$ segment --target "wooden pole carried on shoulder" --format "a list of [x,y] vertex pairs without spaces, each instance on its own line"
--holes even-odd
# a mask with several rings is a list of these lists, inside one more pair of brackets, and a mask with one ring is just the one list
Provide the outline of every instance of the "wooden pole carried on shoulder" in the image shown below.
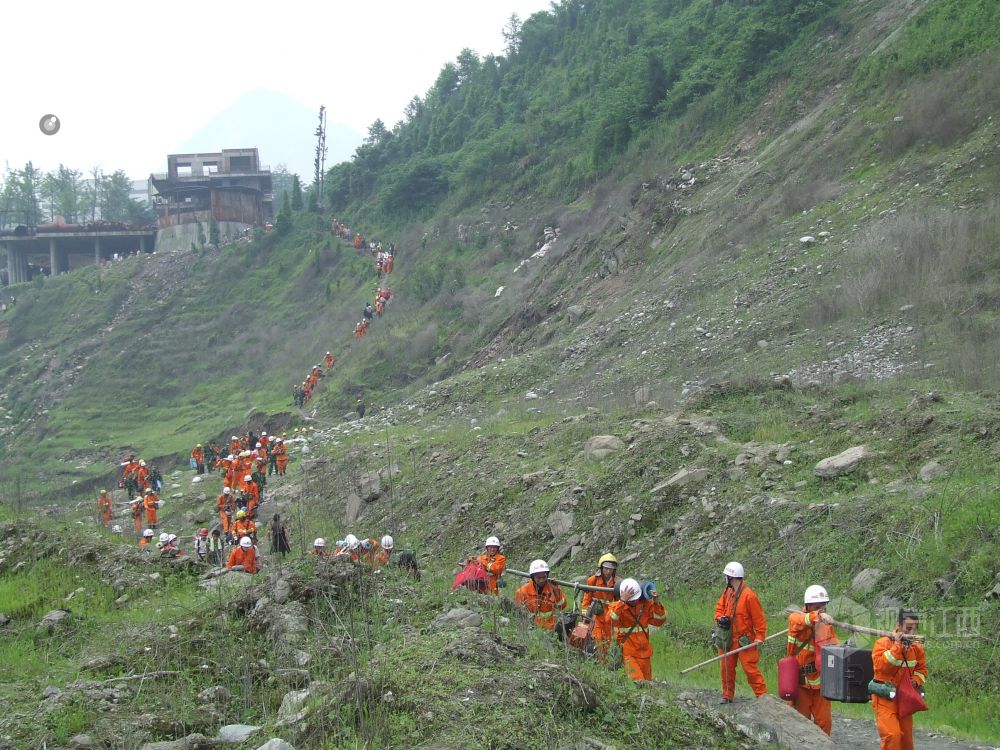
[[[552,578],[548,580],[558,585],[585,591],[614,593],[615,589],[611,587],[603,587],[564,581]],[[525,578],[531,578],[529,573],[508,568],[504,572]]]
[[[729,656],[758,647],[758,643],[752,643],[747,645],[724,653],[685,669],[681,670],[680,674],[685,674],[692,671],[707,665],[711,664]],[[765,642],[787,634],[790,630],[786,629],[766,637],[762,642]]]
[[[894,632],[864,626],[856,625],[831,619],[830,626],[852,632],[883,637],[894,637]],[[916,643],[923,643],[926,636],[919,634],[915,634],[907,638]],[[797,613],[803,611],[795,607],[789,605],[784,612],[787,614]]]

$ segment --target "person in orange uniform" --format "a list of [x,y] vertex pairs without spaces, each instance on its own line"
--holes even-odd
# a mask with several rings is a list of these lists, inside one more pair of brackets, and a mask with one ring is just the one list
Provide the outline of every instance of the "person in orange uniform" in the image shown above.
[[506,568],[506,557],[499,552],[501,545],[497,536],[489,536],[484,543],[485,552],[478,558],[487,572],[487,587],[486,592],[495,596],[499,596],[499,581]]
[[132,515],[136,534],[140,533],[143,527],[142,525],[143,517],[143,502],[139,498],[135,498],[130,501],[129,505]]
[[147,527],[151,529],[156,529],[158,522],[158,508],[157,503],[159,498],[149,487],[145,491],[143,499],[143,506],[145,510],[145,518]]
[[136,471],[136,480],[138,489],[144,491],[150,487],[150,472],[145,461],[140,459],[138,467]]
[[139,545],[140,549],[146,549],[152,542],[154,536],[154,532],[150,529],[145,529],[142,533],[142,537],[140,538]]
[[[583,612],[592,618],[593,624],[591,635],[598,657],[603,660],[608,654],[611,641],[611,630],[609,616],[609,606],[614,600],[614,594],[610,592],[597,592],[585,591],[581,603]],[[613,588],[622,580],[616,575],[618,560],[612,553],[608,553],[599,558],[599,571],[587,579],[586,585]],[[594,607],[595,602],[599,603],[600,607]]]
[[349,557],[352,562],[359,562],[361,553],[361,542],[354,534],[347,534],[344,539],[339,543],[334,553],[334,557]]
[[237,566],[241,566],[244,571],[248,573],[255,574],[258,570],[256,549],[251,538],[248,535],[241,538],[238,546],[233,548],[226,564],[227,568],[231,569]]
[[332,368],[335,363],[336,359],[331,352],[327,351],[324,360],[326,368],[328,369]]
[[374,567],[381,567],[389,564],[394,546],[394,538],[387,534],[382,536],[379,544],[379,548],[374,557],[373,563]]
[[236,514],[236,519],[230,527],[230,531],[234,539],[238,539],[244,537],[249,537],[252,541],[256,540],[257,527],[254,521],[247,517],[247,513],[243,510],[239,510]]
[[288,458],[287,447],[284,441],[284,438],[279,438],[274,448],[276,456],[276,465],[279,476],[284,476],[286,472],[288,464]]
[[205,473],[205,456],[203,446],[199,442],[191,452],[191,457],[195,463],[195,469],[198,475],[201,475]]
[[740,562],[730,562],[725,566],[726,586],[715,607],[715,615],[717,626],[722,627],[728,624],[731,630],[732,643],[728,649],[720,649],[720,655],[735,648],[755,643],[758,647],[721,659],[722,703],[731,703],[735,693],[735,679],[737,658],[742,666],[750,686],[758,698],[767,692],[766,683],[758,667],[759,648],[766,636],[766,616],[755,592],[746,585],[744,567]]
[[245,474],[240,489],[246,501],[246,509],[248,517],[252,518],[256,518],[256,509],[260,499],[259,488],[256,482],[253,481],[252,475]]
[[537,559],[530,564],[529,569],[530,580],[515,591],[515,603],[525,608],[534,615],[534,622],[536,626],[550,631],[554,630],[556,612],[566,609],[567,600],[559,586],[548,581],[549,567],[545,560]]
[[308,556],[315,557],[321,559],[328,559],[329,554],[326,548],[326,544],[324,538],[317,538],[314,542],[312,549],[308,552]]
[[[897,619],[897,625],[891,636],[882,637],[875,642],[872,648],[872,656],[875,681],[898,687],[903,679],[910,679],[914,687],[921,691],[927,677],[926,653],[922,645],[911,640],[917,633],[919,618],[916,612],[900,609]],[[912,715],[902,719],[898,713],[898,704],[896,700],[872,693],[872,703],[878,732],[881,738],[881,750],[910,750],[914,749]]]
[[799,690],[794,702],[788,702],[801,714],[810,719],[829,736],[832,726],[831,702],[820,694],[821,660],[817,657],[823,645],[834,645],[839,643],[831,625],[832,619],[825,611],[830,598],[825,588],[814,584],[805,590],[803,611],[790,613],[788,620],[787,655],[795,657],[799,665]]
[[109,527],[112,515],[112,500],[107,490],[101,489],[97,502],[97,506],[101,521],[105,527]]
[[621,646],[623,661],[627,675],[636,682],[653,680],[651,664],[652,648],[649,638],[649,628],[662,626],[666,621],[666,612],[655,589],[651,590],[648,599],[644,597],[641,585],[633,577],[622,580],[619,589],[619,600],[612,603],[608,608],[608,619],[612,635]]
[[217,509],[223,533],[228,533],[232,522],[232,518],[235,506],[231,488],[225,485],[217,499]]

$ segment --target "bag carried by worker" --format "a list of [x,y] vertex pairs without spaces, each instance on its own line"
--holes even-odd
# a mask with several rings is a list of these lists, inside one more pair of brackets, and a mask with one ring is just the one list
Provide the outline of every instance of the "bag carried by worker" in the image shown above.
[[451,590],[454,590],[460,586],[464,586],[474,591],[483,592],[488,591],[487,572],[485,568],[479,560],[469,560],[463,569],[459,572],[454,580]]
[[912,670],[906,666],[903,670],[902,678],[896,688],[895,698],[897,705],[897,712],[900,719],[904,719],[917,712],[929,710],[928,706],[921,695],[912,683]]
[[729,651],[732,646],[732,623],[735,618],[735,614],[739,599],[743,591],[743,586],[739,590],[734,599],[731,615],[718,618],[715,628],[711,631],[710,640],[713,646],[718,649],[724,651]]

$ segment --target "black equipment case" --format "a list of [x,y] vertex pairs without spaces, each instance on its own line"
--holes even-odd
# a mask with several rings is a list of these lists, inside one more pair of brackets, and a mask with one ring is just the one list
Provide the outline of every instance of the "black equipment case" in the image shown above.
[[874,671],[871,650],[858,648],[851,646],[823,646],[821,653],[822,665],[820,690],[822,697],[834,701],[850,703],[864,703],[870,700],[868,685],[873,678]]

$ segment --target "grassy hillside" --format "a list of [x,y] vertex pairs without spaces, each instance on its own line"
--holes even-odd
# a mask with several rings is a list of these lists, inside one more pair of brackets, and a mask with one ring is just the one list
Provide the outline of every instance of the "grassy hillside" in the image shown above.
[[[25,514],[28,500],[72,524],[74,499],[89,513],[92,489],[128,450],[181,467],[192,444],[246,428],[316,426],[320,432],[275,492],[301,551],[314,537],[391,531],[402,546],[419,550],[426,582],[371,579],[364,599],[331,602],[324,590],[303,604],[318,629],[307,645],[310,679],[341,686],[362,675],[392,700],[342,699],[343,711],[319,713],[299,743],[305,747],[414,746],[434,733],[450,746],[512,746],[525,737],[541,747],[586,740],[579,711],[544,711],[556,693],[523,694],[523,686],[587,684],[607,699],[584,720],[615,746],[640,747],[652,724],[667,727],[664,744],[729,747],[734,743],[592,666],[559,661],[511,612],[444,595],[454,565],[493,532],[502,537],[514,568],[566,548],[559,576],[584,575],[608,548],[618,552],[627,571],[659,580],[672,621],[655,638],[657,676],[677,687],[714,687],[714,673],[678,679],[675,670],[707,656],[704,638],[725,561],[742,559],[775,627],[807,581],[828,585],[847,618],[883,625],[900,604],[923,610],[931,657],[930,711],[917,724],[995,744],[999,739],[986,707],[997,692],[996,589],[1000,554],[999,476],[1000,237],[1000,58],[996,4],[980,0],[865,2],[564,2],[513,31],[507,55],[484,59],[463,53],[398,127],[375,130],[354,161],[330,171],[332,206],[295,213],[286,232],[223,247],[159,254],[13,288],[19,303],[0,320],[0,512]],[[38,678],[70,684],[88,655],[129,639],[153,650],[141,665],[182,672],[184,682],[158,696],[175,708],[181,723],[135,723],[122,741],[167,738],[237,720],[273,722],[297,654],[266,639],[234,647],[240,628],[265,626],[249,608],[212,604],[181,571],[150,587],[143,561],[118,561],[136,577],[123,605],[100,572],[53,540],[39,564],[0,568],[0,605],[17,623],[2,663],[24,674],[4,690],[25,722],[17,739],[64,741],[82,726],[110,738],[119,716],[92,720],[91,704],[70,700],[36,716]],[[392,305],[360,344],[350,331],[376,284],[371,261],[327,233],[331,218],[398,247]],[[453,603],[482,609],[491,639],[472,650],[499,657],[495,686],[486,683],[484,667],[430,622]],[[35,640],[33,626],[43,609],[67,603],[70,566],[93,603],[68,641]],[[339,361],[303,414],[290,409],[290,389],[328,349]],[[379,498],[362,504],[358,521],[344,517],[362,475],[394,463],[399,469]],[[827,481],[814,475],[817,461],[862,444],[870,455],[855,472]],[[185,497],[165,509],[165,523],[187,534],[208,502],[182,486]],[[625,445],[602,462],[582,456],[586,439],[609,433]],[[234,698],[214,714],[198,707],[197,691],[221,681]],[[660,486],[682,469],[704,469],[703,478],[673,489]],[[377,407],[361,423],[344,420],[359,396]],[[652,718],[626,727],[615,704]],[[852,584],[866,567],[882,571],[871,588]],[[122,676],[129,664],[99,667],[102,680]],[[563,664],[557,676],[535,673],[539,661]],[[116,543],[103,539],[97,559],[114,558]],[[307,562],[292,563],[307,582],[315,575]],[[177,639],[151,627],[173,622]]]

